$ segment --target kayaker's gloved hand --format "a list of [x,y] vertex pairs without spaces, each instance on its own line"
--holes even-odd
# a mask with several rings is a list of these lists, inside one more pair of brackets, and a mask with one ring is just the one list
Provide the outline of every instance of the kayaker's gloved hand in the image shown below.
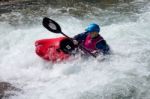
[[73,42],[76,47],[79,43],[78,41],[74,39]]

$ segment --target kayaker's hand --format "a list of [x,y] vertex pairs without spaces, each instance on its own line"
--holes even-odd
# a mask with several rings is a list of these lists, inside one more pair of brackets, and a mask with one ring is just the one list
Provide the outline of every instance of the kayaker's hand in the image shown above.
[[100,53],[100,50],[95,50],[91,52],[91,53],[96,55],[97,57]]
[[76,40],[73,40],[74,45],[78,45],[80,43]]

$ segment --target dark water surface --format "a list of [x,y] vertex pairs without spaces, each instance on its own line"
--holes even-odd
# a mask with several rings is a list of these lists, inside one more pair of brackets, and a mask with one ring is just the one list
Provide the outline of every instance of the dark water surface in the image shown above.
[[[1,0],[0,3],[0,21],[2,22],[7,21],[11,23],[9,24],[29,24],[34,23],[40,20],[39,17],[48,16],[52,16],[58,14],[58,16],[62,16],[68,14],[74,17],[79,18],[89,18],[88,16],[92,15],[95,16],[99,16],[103,21],[104,19],[104,17],[107,16],[111,15],[115,17],[115,16],[122,15],[127,16],[132,18],[134,14],[134,13],[138,13],[142,12],[138,9],[143,6],[149,1],[145,2],[136,2],[137,4],[132,0]],[[50,10],[57,10],[57,13],[52,13],[53,11],[49,11],[50,13],[48,13],[48,8]],[[110,22],[114,20],[107,18],[110,19]],[[104,24],[106,24],[105,21]],[[58,13],[59,11],[59,15]]]

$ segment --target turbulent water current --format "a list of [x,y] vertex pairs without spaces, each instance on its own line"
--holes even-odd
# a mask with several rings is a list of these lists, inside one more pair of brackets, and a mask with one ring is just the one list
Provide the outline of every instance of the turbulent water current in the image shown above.
[[[101,3],[97,0],[93,2],[86,0],[81,1],[77,0],[73,5],[61,5],[54,2],[47,4],[40,1],[20,4],[15,4],[7,5],[1,4],[0,22],[0,81],[10,82],[9,83],[22,90],[9,97],[9,99],[150,99],[150,0],[133,0],[126,2],[122,1],[115,3]],[[84,59],[77,59],[55,64],[50,63],[43,60],[35,54],[35,48],[34,44],[36,40],[40,39],[58,37],[63,35],[59,34],[55,34],[50,32],[43,27],[41,23],[44,16],[52,18],[60,24],[63,32],[70,36],[73,36],[84,31],[85,28],[89,23],[94,22],[100,25],[101,29],[100,33],[105,39],[110,46],[113,53],[103,61],[98,61],[99,59],[90,58],[86,60]]]

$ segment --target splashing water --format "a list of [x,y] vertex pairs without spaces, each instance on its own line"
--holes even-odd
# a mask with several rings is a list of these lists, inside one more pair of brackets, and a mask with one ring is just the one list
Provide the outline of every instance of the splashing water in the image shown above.
[[[150,97],[149,85],[150,81],[150,46],[149,48],[150,42],[150,18],[150,6],[149,8],[150,3],[149,2],[144,6],[137,8],[139,12],[122,12],[116,11],[117,7],[110,10],[110,8],[106,9],[101,9],[97,7],[91,9],[95,12],[89,12],[83,17],[77,17],[73,15],[68,12],[62,14],[59,9],[48,7],[47,15],[56,20],[62,26],[62,30],[68,35],[72,36],[83,31],[87,24],[91,22],[95,22],[101,25],[101,34],[106,40],[110,46],[113,53],[108,57],[104,61],[100,62],[92,58],[85,60],[82,59],[72,60],[69,62],[65,62],[57,64],[53,64],[44,61],[35,54],[34,42],[38,39],[49,38],[57,37],[62,35],[57,35],[49,32],[40,24],[35,24],[15,26],[10,25],[8,21],[0,22],[0,81],[6,81],[12,83],[23,90],[23,92],[19,93],[15,96],[10,97],[10,99],[149,99]],[[130,5],[139,6],[142,1],[134,1]],[[119,4],[123,10],[123,6],[128,6],[125,4]],[[41,17],[38,19],[41,21]]]

